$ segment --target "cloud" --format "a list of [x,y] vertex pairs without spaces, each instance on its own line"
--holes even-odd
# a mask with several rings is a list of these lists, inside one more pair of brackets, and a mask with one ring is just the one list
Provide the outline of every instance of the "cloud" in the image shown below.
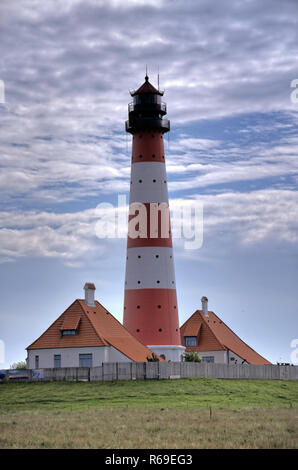
[[[58,258],[67,263],[72,260],[80,260],[84,263],[85,256],[99,258],[109,251],[112,243],[119,243],[116,238],[117,232],[109,239],[101,237],[97,224],[101,220],[113,222],[120,213],[125,213],[119,220],[119,230],[124,238],[126,234],[126,206],[120,207],[111,204],[72,213],[34,212],[0,212],[0,256],[5,261],[25,256]],[[241,245],[257,244],[267,241],[275,242],[294,243],[298,242],[298,221],[297,214],[298,192],[286,190],[270,190],[266,189],[247,193],[233,192],[203,195],[185,199],[173,199],[170,205],[174,215],[172,221],[173,225],[177,223],[177,209],[184,206],[199,207],[203,204],[204,210],[204,239],[216,237],[227,238],[230,243]],[[187,229],[191,226],[192,219],[182,221]]]
[[[124,132],[124,122],[127,116],[128,90],[139,85],[143,79],[146,62],[153,81],[159,62],[161,85],[165,86],[170,118],[177,127],[170,145],[168,160],[169,187],[175,201],[176,191],[181,191],[187,199],[196,198],[194,192],[203,187],[212,194],[208,197],[217,202],[215,190],[222,194],[236,194],[233,184],[241,181],[243,194],[257,194],[246,187],[244,183],[269,180],[275,191],[291,189],[297,174],[297,140],[294,135],[298,120],[298,113],[290,99],[290,81],[296,77],[296,43],[295,4],[289,0],[284,2],[282,15],[279,2],[235,1],[211,7],[208,1],[147,2],[131,0],[120,5],[118,1],[104,2],[72,0],[41,3],[34,0],[23,0],[1,4],[1,53],[7,101],[1,108],[1,132],[0,136],[2,173],[0,179],[3,213],[9,214],[10,220],[2,224],[2,254],[5,258],[39,253],[43,256],[56,256],[69,259],[81,254],[93,245],[92,225],[96,221],[91,209],[77,210],[75,202],[81,199],[98,198],[129,191],[130,155]],[[235,129],[228,139],[187,130],[187,124],[207,121],[215,126],[219,119],[234,119],[238,116],[272,116],[273,110],[288,118],[282,121],[250,122]],[[71,213],[56,209],[57,204],[74,202]],[[20,203],[24,206],[25,227],[17,208]],[[267,141],[262,140],[265,134],[275,132],[277,138]],[[47,204],[53,205],[52,212],[40,210]],[[236,195],[239,200],[252,204],[251,199]],[[82,220],[76,227],[73,217]]]
[[[33,202],[51,201],[57,203],[82,199],[92,196],[97,198],[99,203],[105,194],[129,192],[130,158],[128,152],[129,144],[125,145],[125,138],[117,134],[113,137],[103,137],[99,140],[93,135],[85,139],[80,136],[59,137],[33,136],[25,143],[19,135],[2,146],[2,172],[0,178],[0,186],[3,197],[2,202],[13,202],[20,195]],[[171,192],[193,190],[197,188],[206,188],[239,182],[254,182],[267,179],[272,185],[272,178],[277,178],[276,184],[280,184],[280,177],[295,177],[298,172],[298,142],[296,137],[292,135],[291,128],[284,124],[281,128],[283,132],[276,141],[261,141],[237,142],[234,135],[227,140],[196,138],[189,134],[176,133],[167,158],[167,171],[169,175],[169,188]],[[259,132],[252,126],[247,128],[251,132]],[[273,132],[277,132],[273,125]]]
[[88,259],[94,254],[99,258],[106,250],[105,241],[98,238],[96,228],[96,224],[100,218],[111,219],[113,215],[113,208],[101,207],[73,213],[66,213],[38,212],[31,211],[25,212],[4,212],[0,213],[0,222],[1,226],[0,233],[0,256],[4,261],[16,259],[23,256],[53,258],[59,258],[67,263],[72,260],[83,260],[88,252]]

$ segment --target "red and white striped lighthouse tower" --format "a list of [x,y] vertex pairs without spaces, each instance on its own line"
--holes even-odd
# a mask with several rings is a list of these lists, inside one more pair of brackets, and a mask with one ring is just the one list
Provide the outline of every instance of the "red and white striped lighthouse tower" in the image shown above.
[[130,197],[130,209],[129,224],[135,229],[128,231],[124,309],[124,325],[131,333],[152,350],[167,360],[180,361],[185,348],[181,344],[178,315],[171,232],[169,220],[168,197],[163,135],[170,130],[170,121],[163,118],[166,114],[166,104],[161,101],[162,92],[151,85],[146,73],[145,82],[137,91],[131,92],[134,101],[128,105],[129,118],[126,122],[126,131],[133,134]]

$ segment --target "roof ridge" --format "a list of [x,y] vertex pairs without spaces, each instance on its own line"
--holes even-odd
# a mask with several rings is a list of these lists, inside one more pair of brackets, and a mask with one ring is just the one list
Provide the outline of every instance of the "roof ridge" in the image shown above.
[[[234,335],[244,344],[252,351],[264,360],[269,362],[267,359],[262,356],[250,346],[237,335],[227,324],[212,311],[211,313],[222,323],[223,323],[228,330]],[[231,350],[233,349],[227,348],[236,354],[238,355],[239,354],[234,351]],[[243,359],[247,360],[244,358],[243,358]]]
[[[95,302],[109,313],[113,318],[121,327],[125,329],[125,330],[131,338],[141,345],[147,349],[152,352],[148,346],[143,343],[129,332],[124,326],[114,315],[110,314],[109,310],[104,307],[99,301],[95,300]],[[112,344],[110,341],[106,340],[111,345],[116,349],[123,354],[124,354],[123,351],[120,350],[119,347],[115,346],[114,341]],[[129,352],[130,353],[125,352],[125,355],[131,359],[134,360],[131,353]]]
[[94,331],[101,341],[107,345],[107,343],[110,344],[98,331],[95,327],[91,320],[90,319],[87,313],[84,309],[81,303],[85,301],[81,299],[78,299],[80,306],[85,316],[88,320],[88,321],[92,327]]
[[200,311],[198,310],[196,310],[185,322],[181,325],[180,329],[182,329],[187,322],[190,321],[191,318],[198,312]]
[[[137,341],[143,345],[147,347],[146,345],[145,345],[139,340],[128,331],[124,326],[115,316],[111,314],[114,319],[121,327],[124,327],[127,332]],[[109,313],[110,313],[101,303],[96,300],[94,301],[96,302],[104,309]]]
[[75,299],[70,306],[65,309],[58,318],[51,323],[48,328],[44,331],[43,332],[40,336],[27,347],[26,350],[32,347],[41,337],[45,335],[52,326],[68,311],[66,310],[68,310],[80,299]]
[[[117,323],[126,330],[128,334],[135,340],[144,346],[146,347],[148,346],[143,344],[145,343],[143,343],[129,332],[124,326],[115,316],[111,314],[114,320],[116,320]],[[103,308],[108,312],[110,313],[101,303],[96,300],[95,302],[96,302]]]
[[219,344],[223,349],[227,349],[225,345],[219,340],[216,334],[212,329],[206,320],[202,312],[202,310],[197,310],[199,313],[205,325],[207,326],[211,333]]

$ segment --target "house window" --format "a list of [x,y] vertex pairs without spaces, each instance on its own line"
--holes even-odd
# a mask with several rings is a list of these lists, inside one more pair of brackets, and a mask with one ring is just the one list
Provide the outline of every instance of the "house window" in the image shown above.
[[37,354],[35,357],[35,369],[39,369],[39,357]]
[[206,356],[202,358],[202,361],[206,363],[214,363],[214,356]]
[[92,367],[92,354],[79,354],[79,366],[82,367]]
[[61,366],[61,355],[54,355],[54,368],[60,368]]
[[184,344],[186,347],[189,346],[197,346],[197,344],[196,337],[194,336],[185,336],[184,339]]
[[61,332],[62,336],[71,335],[76,335],[76,330],[74,329],[71,329],[67,330],[61,330]]

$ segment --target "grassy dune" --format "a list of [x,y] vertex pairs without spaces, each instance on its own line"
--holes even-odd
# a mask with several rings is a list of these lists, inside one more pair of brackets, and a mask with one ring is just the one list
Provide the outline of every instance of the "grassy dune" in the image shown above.
[[83,382],[9,383],[0,384],[0,410],[18,410],[45,409],[78,410],[89,408],[95,409],[128,407],[137,408],[176,408],[174,409],[219,407],[226,408],[259,407],[298,407],[298,382],[296,381],[207,379],[188,379],[166,380],[95,382],[88,383]]
[[204,379],[182,379],[178,380],[113,382],[99,383],[14,383],[0,384],[0,448],[217,448],[298,448],[298,383],[293,381],[236,380]]

